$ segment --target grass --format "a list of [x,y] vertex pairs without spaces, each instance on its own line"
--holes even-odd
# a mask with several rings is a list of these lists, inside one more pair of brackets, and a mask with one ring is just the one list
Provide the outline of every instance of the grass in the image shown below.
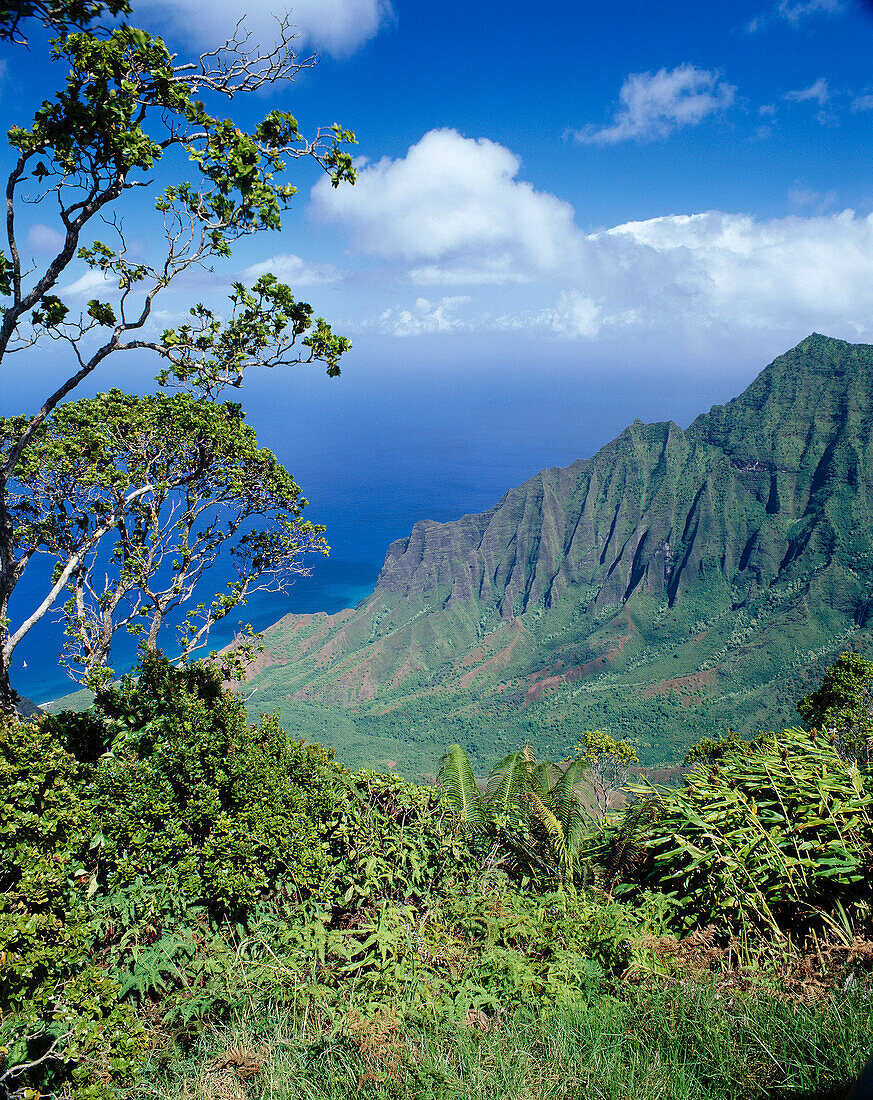
[[363,1096],[377,1100],[430,1100],[473,1097],[480,1100],[808,1100],[841,1097],[873,1051],[873,995],[858,991],[811,1005],[788,1001],[775,990],[738,992],[724,986],[626,990],[621,999],[605,995],[537,1014],[491,1019],[472,1012],[460,1023],[403,1021],[388,1007],[349,1015],[334,1023],[276,1008],[243,1018],[224,1030],[202,1033],[184,1056],[174,1047],[155,1054],[143,1082],[129,1094],[132,1100],[348,1100]]

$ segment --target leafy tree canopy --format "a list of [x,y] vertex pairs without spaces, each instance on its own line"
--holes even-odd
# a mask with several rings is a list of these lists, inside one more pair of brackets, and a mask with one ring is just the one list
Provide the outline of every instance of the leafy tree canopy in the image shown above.
[[[153,538],[158,520],[143,521],[150,500],[156,515],[174,492],[185,495],[186,517],[192,514],[192,493],[198,485],[212,505],[224,504],[233,488],[186,477],[179,465],[158,479],[149,459],[135,453],[148,405],[112,398],[112,440],[89,423],[90,406],[44,425],[73,390],[117,352],[150,351],[160,359],[159,384],[184,389],[197,398],[216,398],[225,386],[239,386],[248,367],[320,362],[333,377],[351,344],[271,274],[249,286],[233,283],[229,312],[219,315],[201,303],[191,305],[187,322],[156,332],[152,313],[157,298],[183,273],[228,257],[237,239],[277,228],[297,188],[287,177],[288,164],[301,157],[315,160],[336,185],[356,179],[348,148],[355,135],[335,123],[306,137],[292,114],[273,110],[250,132],[209,111],[200,97],[208,92],[231,98],[293,75],[316,59],[297,60],[290,23],[280,19],[276,47],[251,55],[244,32],[195,60],[180,63],[161,39],[131,25],[103,26],[102,17],[128,13],[125,0],[34,0],[0,9],[0,36],[21,42],[21,21],[35,17],[59,32],[50,49],[69,69],[64,86],[38,107],[31,121],[8,130],[15,161],[7,182],[6,242],[0,253],[0,370],[10,370],[13,354],[50,341],[65,349],[70,375],[41,399],[37,411],[4,422],[0,477],[0,698],[5,711],[13,705],[8,673],[13,649],[70,582],[75,606],[73,635],[81,641],[86,616],[93,626],[120,592],[97,589],[87,579],[96,547],[111,529],[122,548],[133,529],[140,533],[139,560],[122,552],[123,599],[137,600],[130,585],[155,575],[142,565],[144,538]],[[156,171],[173,180],[154,198],[160,233],[153,235],[150,255],[132,258],[122,220],[126,192],[147,186]],[[277,548],[311,536],[298,522],[299,493],[279,489],[278,463],[272,466],[274,512],[290,507],[275,536],[241,535],[250,570],[274,559]],[[34,265],[21,250],[20,206],[47,201],[56,212],[60,244],[47,265]],[[35,553],[53,553],[59,565],[51,585],[17,623],[9,623],[9,600]],[[107,290],[80,310],[59,291],[60,281],[76,261],[103,278]],[[190,546],[174,564],[174,599],[191,596],[190,579],[211,560],[189,556]],[[211,421],[211,448],[220,450],[219,428],[231,450],[243,440],[226,408]],[[81,652],[87,667],[95,667],[108,631],[106,622]],[[76,499],[52,519],[47,510],[64,482]],[[90,453],[115,462],[115,474],[99,475]],[[180,432],[178,404],[166,425],[168,440]],[[181,545],[198,524],[186,520],[176,532]],[[89,231],[96,216],[108,228],[99,240]],[[218,607],[225,610],[242,596],[238,587]],[[36,491],[36,508],[23,499],[26,484]],[[250,455],[254,471],[264,472],[264,458]],[[244,519],[256,513],[248,488]],[[120,422],[121,414],[134,417],[127,432]],[[169,566],[170,542],[158,558]],[[84,434],[78,445],[72,433],[77,424]],[[26,458],[32,445],[40,458]]]
[[[134,396],[114,390],[95,398],[64,404],[42,423],[21,457],[12,482],[15,554],[21,572],[36,555],[48,556],[54,566],[53,584],[42,603],[46,609],[65,588],[71,596],[65,607],[67,642],[65,662],[80,669],[77,677],[94,686],[112,677],[108,663],[112,638],[121,628],[141,637],[152,650],[169,613],[190,599],[201,576],[225,548],[231,553],[236,573],[225,592],[189,611],[178,633],[183,657],[205,644],[212,625],[242,603],[253,589],[281,591],[294,574],[302,572],[301,557],[306,551],[328,551],[319,528],[301,519],[306,502],[298,485],[270,451],[260,448],[237,403],[217,403],[185,394]],[[16,438],[17,420],[0,420],[0,446]]]
[[835,664],[827,671],[819,688],[798,700],[797,709],[807,726],[834,735],[837,750],[843,758],[863,764],[870,764],[873,759],[873,662],[854,652],[843,652]]

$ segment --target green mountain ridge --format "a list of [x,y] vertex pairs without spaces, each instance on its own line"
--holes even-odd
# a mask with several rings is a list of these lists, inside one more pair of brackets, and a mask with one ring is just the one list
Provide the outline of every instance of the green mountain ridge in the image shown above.
[[601,728],[635,741],[644,764],[677,760],[696,737],[732,726],[745,732],[796,721],[792,700],[837,652],[848,647],[869,650],[873,563],[870,502],[873,485],[873,349],[814,334],[769,365],[739,397],[700,416],[684,431],[672,423],[632,424],[591,458],[541,472],[508,493],[491,510],[447,523],[418,521],[408,537],[390,544],[376,588],[359,606],[331,615],[288,615],[265,633],[266,650],[249,677],[252,710],[281,706],[285,725],[332,745],[349,761],[427,774],[446,743],[462,739],[482,765],[525,739],[551,754],[569,751],[580,729]]

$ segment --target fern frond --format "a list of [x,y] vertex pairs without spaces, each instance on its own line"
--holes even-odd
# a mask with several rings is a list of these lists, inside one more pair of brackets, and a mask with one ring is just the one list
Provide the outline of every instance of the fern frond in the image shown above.
[[566,869],[572,878],[582,869],[580,855],[585,841],[591,837],[595,824],[595,818],[591,811],[592,794],[587,777],[587,769],[584,760],[575,760],[562,772],[551,793],[551,805],[562,826]]
[[449,747],[440,761],[437,774],[437,781],[442,787],[451,805],[463,824],[469,828],[481,827],[486,823],[488,816],[485,805],[477,784],[467,755],[462,746],[456,744]]
[[549,761],[537,763],[530,746],[526,745],[522,751],[522,756],[527,774],[527,785],[529,790],[535,790],[539,796],[544,802],[548,803],[551,789],[558,776],[556,765]]
[[638,800],[627,807],[624,813],[621,825],[613,841],[604,864],[603,888],[608,891],[616,881],[629,872],[642,856],[642,839],[648,825],[654,818],[659,798],[654,794]]
[[490,811],[495,815],[507,813],[511,808],[523,806],[526,787],[527,764],[521,752],[508,755],[493,767],[487,780],[484,797]]
[[566,845],[566,840],[561,823],[552,810],[541,797],[535,783],[530,783],[527,792],[527,799],[530,810],[545,832],[557,858],[557,862],[566,868],[569,861],[569,856]]

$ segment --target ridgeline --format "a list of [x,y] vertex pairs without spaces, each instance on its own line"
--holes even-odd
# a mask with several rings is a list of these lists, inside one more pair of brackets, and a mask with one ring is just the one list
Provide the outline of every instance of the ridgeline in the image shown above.
[[813,334],[765,368],[741,396],[698,417],[685,431],[671,423],[634,423],[591,458],[543,471],[507,493],[493,509],[448,523],[417,522],[409,537],[390,544],[377,586],[357,607],[334,614],[288,615],[265,633],[266,649],[249,681],[251,712],[280,707],[285,728],[332,746],[349,762],[427,776],[448,741],[462,741],[482,764],[527,740],[543,753],[568,753],[581,729],[598,728],[633,741],[645,765],[678,761],[693,740],[732,727],[745,734],[796,723],[794,701],[842,649],[869,650],[873,560],[870,502],[873,485],[873,349]]

